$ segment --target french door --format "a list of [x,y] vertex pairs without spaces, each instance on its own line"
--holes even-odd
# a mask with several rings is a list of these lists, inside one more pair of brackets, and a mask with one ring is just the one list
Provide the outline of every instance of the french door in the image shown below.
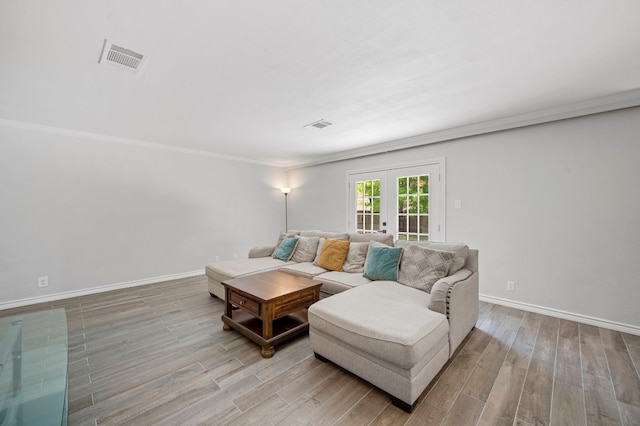
[[441,161],[435,163],[406,167],[399,167],[373,171],[348,173],[349,183],[349,208],[348,229],[352,232],[364,233],[387,232],[392,233],[396,239],[417,241],[421,240],[444,241],[444,198],[442,172],[443,165]]

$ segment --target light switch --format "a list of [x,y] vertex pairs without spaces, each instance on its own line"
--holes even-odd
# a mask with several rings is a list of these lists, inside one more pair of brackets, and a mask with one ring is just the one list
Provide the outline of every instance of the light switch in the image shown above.
[[462,204],[461,200],[455,200],[455,209],[460,209],[462,208]]

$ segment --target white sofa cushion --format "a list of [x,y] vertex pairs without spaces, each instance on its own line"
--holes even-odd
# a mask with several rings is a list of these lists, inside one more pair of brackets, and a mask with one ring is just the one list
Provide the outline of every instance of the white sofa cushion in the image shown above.
[[316,276],[315,279],[323,283],[321,290],[323,293],[336,294],[361,285],[370,283],[371,280],[364,278],[362,274],[345,272],[329,271]]
[[391,281],[376,281],[335,295],[321,300],[309,307],[309,319],[310,327],[384,361],[390,362],[408,370],[420,362],[425,357],[432,357],[448,344],[449,325],[446,316],[429,309],[429,294]]
[[313,278],[317,275],[321,274],[327,271],[327,270],[321,267],[314,265],[310,262],[304,262],[302,263],[296,263],[288,264],[280,268],[279,267],[279,271],[288,273],[294,275],[300,276],[308,278]]
[[206,265],[206,275],[211,278],[219,282],[232,278],[276,269],[293,262],[287,262],[269,257],[262,258],[240,259],[220,261],[212,263]]

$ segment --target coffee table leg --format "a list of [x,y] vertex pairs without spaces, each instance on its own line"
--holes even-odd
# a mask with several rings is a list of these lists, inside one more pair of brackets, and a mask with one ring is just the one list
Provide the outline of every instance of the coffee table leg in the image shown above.
[[275,351],[274,347],[272,346],[268,346],[270,347],[262,347],[262,349],[261,353],[263,358],[270,358],[274,355]]
[[[233,311],[231,302],[230,301],[230,292],[229,288],[225,285],[225,314],[228,318],[232,318],[232,311]],[[231,330],[231,327],[225,323],[223,325],[223,331],[227,331]]]

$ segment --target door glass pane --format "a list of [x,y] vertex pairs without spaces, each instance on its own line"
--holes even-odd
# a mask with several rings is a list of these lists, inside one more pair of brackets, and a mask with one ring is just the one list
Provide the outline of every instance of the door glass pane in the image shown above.
[[426,215],[420,215],[419,220],[419,225],[420,233],[424,234],[428,234],[429,228],[429,217]]
[[418,190],[418,176],[411,176],[409,177],[408,178],[408,188],[409,194],[417,194]]
[[400,177],[402,178],[398,178],[398,194],[407,194],[407,179],[404,177]]
[[398,215],[398,235],[406,234],[407,232],[407,224],[408,226],[407,220],[407,216],[405,215]]
[[403,196],[399,196],[398,199],[398,213],[406,213],[407,211],[407,197]]
[[414,215],[411,215],[408,217],[409,221],[409,232],[412,233],[418,233],[418,217]]
[[429,191],[429,176],[427,175],[422,175],[424,176],[420,176],[419,187],[419,192],[422,194],[427,194]]
[[398,228],[397,233],[399,239],[414,241],[429,239],[429,175],[415,175],[411,176],[405,176],[397,178],[397,192],[398,196],[397,201],[398,208],[397,221]]
[[357,233],[371,233],[380,230],[381,201],[380,194],[380,179],[357,181],[355,184],[356,214],[355,220]]
[[408,204],[408,213],[413,214],[419,213],[418,212],[418,197],[416,196],[411,196],[407,198]]

